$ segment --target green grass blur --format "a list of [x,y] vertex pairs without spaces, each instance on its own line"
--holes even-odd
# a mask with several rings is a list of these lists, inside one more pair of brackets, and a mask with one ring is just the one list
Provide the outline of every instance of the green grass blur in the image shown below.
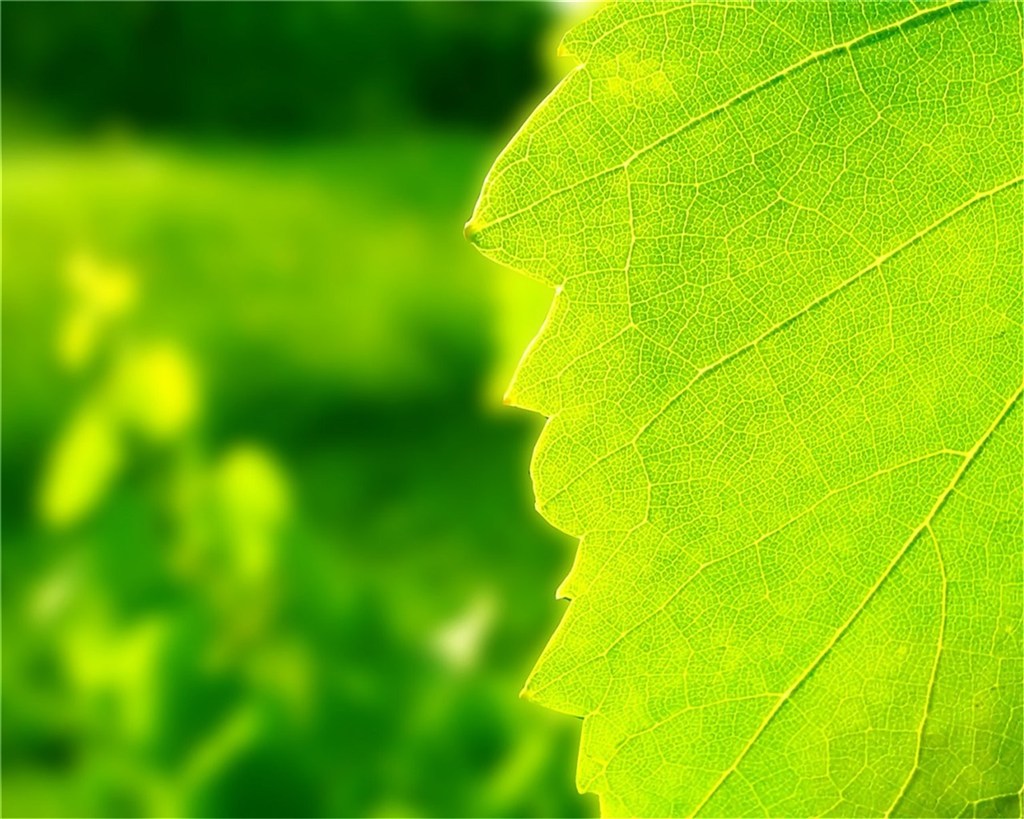
[[15,816],[581,816],[595,810],[572,786],[578,723],[519,701],[518,689],[562,610],[551,594],[571,561],[572,545],[534,514],[526,466],[542,419],[501,407],[501,390],[547,309],[547,290],[484,262],[460,236],[483,173],[515,123],[543,89],[539,50],[561,24],[548,6],[525,4],[79,4],[3,5],[3,813]]

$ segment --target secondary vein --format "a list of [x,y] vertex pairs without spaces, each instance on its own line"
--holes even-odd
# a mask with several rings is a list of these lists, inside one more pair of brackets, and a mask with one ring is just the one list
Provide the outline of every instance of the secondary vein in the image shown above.
[[838,629],[825,647],[779,698],[731,764],[723,773],[705,796],[692,811],[692,815],[696,816],[731,776],[775,717],[794,693],[815,671],[872,600],[921,533],[929,527],[937,514],[983,448],[1024,392],[1023,383],[1009,399],[995,419],[967,453],[961,465],[922,521],[912,532],[856,608]]

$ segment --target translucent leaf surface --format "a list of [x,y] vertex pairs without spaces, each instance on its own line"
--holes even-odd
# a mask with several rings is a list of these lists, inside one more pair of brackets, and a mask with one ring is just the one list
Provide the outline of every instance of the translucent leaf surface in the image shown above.
[[568,34],[562,48],[580,63],[528,120],[492,168],[466,232],[485,254],[556,287],[548,320],[522,362],[509,395],[511,402],[550,416],[532,463],[538,508],[556,526],[581,538],[575,566],[560,591],[573,602],[527,684],[526,694],[544,705],[584,717],[577,784],[600,795],[606,815],[1020,815],[1021,806],[1021,563],[1022,221],[1021,5],[1014,3],[748,3],[610,5]]

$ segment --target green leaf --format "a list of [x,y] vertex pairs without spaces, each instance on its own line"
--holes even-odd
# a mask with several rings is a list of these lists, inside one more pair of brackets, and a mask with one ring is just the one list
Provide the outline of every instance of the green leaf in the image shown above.
[[569,33],[562,48],[580,62],[528,120],[492,168],[466,234],[490,257],[556,286],[549,318],[521,364],[509,400],[550,417],[534,455],[536,505],[554,525],[581,538],[575,566],[560,592],[572,603],[525,689],[530,699],[584,717],[577,784],[600,795],[606,815],[1021,815],[1021,575],[1022,169],[1021,6],[1017,3],[696,3],[611,5]]

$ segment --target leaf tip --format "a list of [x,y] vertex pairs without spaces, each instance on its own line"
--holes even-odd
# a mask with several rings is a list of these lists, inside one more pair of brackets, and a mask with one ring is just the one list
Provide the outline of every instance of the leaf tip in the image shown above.
[[480,238],[483,228],[475,215],[465,223],[463,233],[465,238],[474,245],[480,245]]

